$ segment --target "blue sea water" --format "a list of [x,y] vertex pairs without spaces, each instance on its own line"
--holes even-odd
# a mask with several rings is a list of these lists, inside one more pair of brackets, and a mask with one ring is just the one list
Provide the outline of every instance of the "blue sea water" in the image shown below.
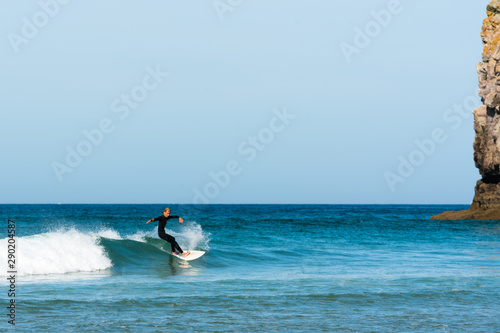
[[[156,223],[144,224],[148,219],[161,215],[164,205],[0,205],[0,221],[4,235],[0,235],[0,298],[2,305],[0,331],[39,332],[293,332],[500,332],[500,221],[430,221],[429,217],[442,211],[465,209],[465,206],[313,205],[170,205],[172,213],[185,219],[183,225],[170,219],[167,232],[174,235],[183,249],[208,251],[202,258],[187,263],[168,254],[169,244],[158,238]],[[16,313],[15,326],[8,323],[8,304],[7,229],[8,219],[16,221]]]

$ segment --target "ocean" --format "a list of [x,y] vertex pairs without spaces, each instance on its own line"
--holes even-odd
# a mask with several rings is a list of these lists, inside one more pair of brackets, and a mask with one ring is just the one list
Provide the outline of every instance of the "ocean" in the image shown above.
[[[141,205],[0,205],[0,269],[1,331],[30,332],[402,332],[500,332],[500,221],[432,221],[428,218],[443,211],[465,209],[467,206],[373,205]],[[170,245],[157,237],[157,223],[146,224],[147,220],[160,215],[166,206],[184,219],[184,224],[170,219],[166,231],[175,237],[183,249],[208,251],[201,259],[186,262],[169,255]],[[15,230],[16,238],[8,237]]]

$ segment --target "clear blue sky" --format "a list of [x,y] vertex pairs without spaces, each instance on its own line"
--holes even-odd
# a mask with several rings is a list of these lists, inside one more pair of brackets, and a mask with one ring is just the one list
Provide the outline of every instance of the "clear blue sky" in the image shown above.
[[477,84],[476,64],[481,60],[482,44],[479,34],[488,1],[362,1],[234,0],[172,1],[44,1],[4,2],[0,14],[0,104],[2,115],[0,125],[0,203],[190,203],[195,200],[213,203],[470,203],[479,174],[473,163],[473,119],[468,106],[461,115],[459,108],[474,104]]

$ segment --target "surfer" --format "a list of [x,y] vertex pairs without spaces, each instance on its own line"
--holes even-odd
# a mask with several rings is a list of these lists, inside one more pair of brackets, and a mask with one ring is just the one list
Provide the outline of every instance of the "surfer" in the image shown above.
[[179,219],[179,223],[183,223],[183,219],[181,217],[174,215],[170,215],[170,208],[165,208],[162,215],[156,218],[153,218],[146,222],[147,224],[153,221],[159,221],[158,230],[158,236],[162,239],[170,243],[171,244],[172,254],[177,255],[180,253],[186,258],[190,253],[189,251],[185,252],[183,251],[173,236],[169,235],[165,232],[165,227],[168,220],[177,218]]

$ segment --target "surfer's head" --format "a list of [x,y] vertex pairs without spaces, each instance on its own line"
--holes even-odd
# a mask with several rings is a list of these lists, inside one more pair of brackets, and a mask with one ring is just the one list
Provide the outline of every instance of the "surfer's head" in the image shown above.
[[168,217],[170,213],[170,207],[169,209],[168,207],[164,209],[163,214],[165,217]]

